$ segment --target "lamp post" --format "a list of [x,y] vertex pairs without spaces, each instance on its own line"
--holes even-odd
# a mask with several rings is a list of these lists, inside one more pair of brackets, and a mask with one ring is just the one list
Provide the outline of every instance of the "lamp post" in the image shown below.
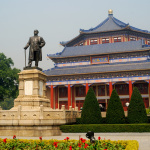
[[125,104],[127,108],[128,111],[129,102],[126,102]]
[[129,106],[129,102],[127,102],[124,104],[128,107]]

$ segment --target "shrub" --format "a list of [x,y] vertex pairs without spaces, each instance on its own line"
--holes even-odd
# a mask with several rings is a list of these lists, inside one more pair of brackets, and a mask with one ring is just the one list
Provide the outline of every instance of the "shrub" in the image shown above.
[[82,124],[81,119],[82,118],[76,118],[76,123],[74,124]]
[[121,101],[120,100],[120,99],[115,89],[112,91],[112,92],[108,105],[108,106],[106,114],[106,123],[111,124],[120,124],[125,123],[125,116]]
[[128,109],[128,122],[131,123],[147,123],[148,121],[148,120],[145,107],[142,97],[137,87],[134,87],[133,90],[130,103]]
[[85,98],[81,115],[81,122],[84,124],[98,124],[102,122],[101,112],[99,106],[99,104],[96,97],[94,92],[92,88],[89,88],[88,92]]

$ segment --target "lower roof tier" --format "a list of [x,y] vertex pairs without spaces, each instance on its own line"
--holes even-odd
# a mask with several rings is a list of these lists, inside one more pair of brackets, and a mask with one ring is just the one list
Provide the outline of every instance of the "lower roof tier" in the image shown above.
[[111,65],[113,64],[98,65],[100,64],[96,65],[91,65],[83,67],[71,68],[55,69],[44,71],[44,73],[48,76],[61,76],[70,75],[87,74],[99,73],[116,72],[128,71],[145,70],[150,70],[150,62],[149,60],[146,62],[127,63],[121,64],[117,64]]
[[64,58],[75,57],[84,56],[101,55],[107,54],[120,53],[130,52],[146,50],[147,49],[149,49],[148,45],[145,45],[144,40],[140,39],[142,40],[135,41],[123,42],[113,43],[103,44],[91,45],[81,46],[69,47],[65,47],[63,51],[60,53],[55,54],[51,54],[47,55],[51,60],[58,58],[56,59]]

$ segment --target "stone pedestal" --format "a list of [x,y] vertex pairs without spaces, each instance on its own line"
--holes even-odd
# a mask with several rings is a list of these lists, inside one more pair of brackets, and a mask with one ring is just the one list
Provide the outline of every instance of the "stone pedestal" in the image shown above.
[[50,107],[50,100],[46,98],[46,75],[42,72],[36,69],[31,69],[33,70],[25,70],[20,73],[19,74],[19,95],[15,101],[14,102],[14,107],[13,109],[20,105],[22,106],[22,109],[27,108],[33,108],[31,109],[41,106],[39,105],[43,105],[45,107]]
[[46,98],[46,75],[42,72],[36,69],[33,69],[29,70],[25,70],[20,73],[19,74],[19,96],[15,99],[14,103],[14,107],[10,110],[0,110],[0,136],[14,136],[12,135],[21,136],[28,136],[33,137],[33,136],[37,137],[42,136],[49,136],[60,135],[61,133],[59,126],[63,124],[75,122],[78,114],[78,111],[74,111],[70,106],[69,110],[65,110],[64,106],[63,105],[61,109],[53,110],[50,106],[50,100]]

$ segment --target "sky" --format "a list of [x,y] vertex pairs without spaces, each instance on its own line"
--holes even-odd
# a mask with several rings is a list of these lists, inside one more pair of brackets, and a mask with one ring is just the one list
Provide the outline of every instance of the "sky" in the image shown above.
[[[113,16],[118,19],[133,26],[141,29],[150,31],[150,0],[87,0],[0,0],[0,53],[4,53],[8,58],[12,58],[15,67],[21,70],[25,67],[25,52],[23,48],[28,43],[29,37],[33,36],[34,29],[39,29],[39,36],[43,37],[46,43],[42,50],[42,61],[39,63],[39,67],[45,70],[49,69],[54,67],[54,63],[48,58],[47,59],[47,54],[54,54],[63,50],[63,47],[59,43],[63,41],[68,41],[79,35],[79,30],[84,29],[86,30],[96,26],[108,17],[108,10],[111,9],[113,10]],[[29,47],[26,52],[27,57],[26,60],[26,66],[27,64],[28,60]],[[33,64],[34,67],[34,61]]]

